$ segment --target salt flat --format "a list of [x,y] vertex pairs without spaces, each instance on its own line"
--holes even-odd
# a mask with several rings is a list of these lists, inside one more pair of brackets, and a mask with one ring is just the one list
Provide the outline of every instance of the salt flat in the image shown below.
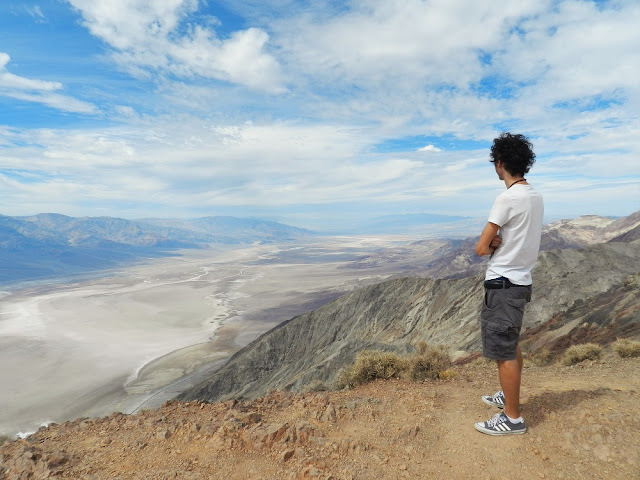
[[96,279],[69,284],[41,284],[36,287],[9,289],[0,299],[0,433],[10,434],[35,430],[42,422],[58,422],[82,416],[100,416],[116,411],[130,413],[142,407],[154,407],[176,394],[257,336],[281,322],[318,306],[359,285],[383,279],[394,272],[392,266],[377,266],[367,269],[344,268],[354,259],[383,247],[401,244],[409,240],[401,236],[363,239],[342,237],[322,240],[299,246],[255,246],[182,251],[180,256],[147,261]]

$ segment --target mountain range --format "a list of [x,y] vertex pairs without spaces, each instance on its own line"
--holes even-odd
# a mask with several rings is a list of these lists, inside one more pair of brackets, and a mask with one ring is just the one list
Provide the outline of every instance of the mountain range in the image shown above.
[[[460,356],[470,358],[481,349],[478,320],[483,296],[481,264],[467,259],[473,252],[471,239],[457,244],[441,244],[443,256],[420,267],[424,275],[396,278],[349,293],[318,309],[283,322],[239,351],[221,368],[201,383],[177,396],[182,401],[197,400],[211,402],[233,398],[254,398],[275,389],[301,391],[318,381],[330,387],[340,369],[352,362],[358,352],[367,349],[389,350],[404,353],[412,351],[419,342],[446,345]],[[533,302],[527,307],[522,338],[523,349],[532,356],[544,351],[550,357],[559,354],[570,344],[591,341],[607,344],[619,337],[637,337],[640,333],[640,213],[616,220],[591,217],[547,225],[543,238],[547,250],[541,252],[535,269]],[[405,258],[397,258],[408,263],[415,259],[415,251],[409,248]],[[559,249],[550,248],[555,242],[572,247]]]
[[[240,245],[297,242],[317,236],[316,232],[265,219],[224,216],[214,216],[191,219],[172,219],[148,218],[133,220],[110,217],[74,217],[53,213],[42,213],[37,215],[17,217],[0,215],[0,280],[0,284],[77,276],[111,268],[144,258],[175,255],[175,250],[201,248],[211,245]],[[428,232],[459,237],[461,232],[476,230],[472,218],[423,213],[412,215],[395,215],[379,217],[357,225],[353,224],[340,234],[379,234]]]
[[131,220],[109,217],[86,217],[78,218],[52,213],[44,213],[32,216],[20,217],[0,216],[0,283],[6,283],[74,275],[110,268],[141,258],[171,255],[176,249],[197,248],[212,244],[237,245],[257,243],[280,243],[300,240],[314,235],[311,231],[267,220],[230,217],[207,217],[187,220],[177,219],[153,219]]

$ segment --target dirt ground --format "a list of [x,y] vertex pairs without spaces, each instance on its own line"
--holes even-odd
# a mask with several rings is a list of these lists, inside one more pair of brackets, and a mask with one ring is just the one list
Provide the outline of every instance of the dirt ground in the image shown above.
[[0,478],[12,479],[69,478],[85,480],[118,479],[377,479],[494,479],[505,478],[534,479],[640,479],[640,359],[622,359],[611,356],[601,361],[583,363],[573,367],[525,365],[523,384],[523,415],[529,427],[527,434],[508,437],[491,437],[475,431],[472,423],[489,418],[496,410],[481,403],[480,396],[497,390],[495,365],[481,362],[457,368],[458,375],[451,380],[416,383],[401,380],[379,381],[348,391],[295,394],[276,392],[257,400],[211,404],[172,402],[158,409],[131,415],[116,414],[98,419],[83,419],[43,428],[27,439],[14,441],[0,446]]

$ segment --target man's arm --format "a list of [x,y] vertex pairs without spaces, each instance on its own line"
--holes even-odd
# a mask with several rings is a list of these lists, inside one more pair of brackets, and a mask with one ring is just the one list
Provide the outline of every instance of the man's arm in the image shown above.
[[498,236],[498,232],[501,226],[488,222],[484,228],[479,239],[475,249],[477,255],[481,256],[493,254],[495,250],[499,247],[502,239]]

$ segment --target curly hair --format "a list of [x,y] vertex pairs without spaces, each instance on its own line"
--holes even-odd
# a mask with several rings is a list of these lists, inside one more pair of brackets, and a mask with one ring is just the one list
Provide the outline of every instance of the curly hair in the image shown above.
[[514,176],[520,175],[524,176],[528,172],[535,161],[535,155],[533,151],[533,146],[526,136],[519,134],[512,134],[508,132],[504,132],[498,138],[494,139],[490,155],[490,162],[494,163],[500,161],[507,172]]

